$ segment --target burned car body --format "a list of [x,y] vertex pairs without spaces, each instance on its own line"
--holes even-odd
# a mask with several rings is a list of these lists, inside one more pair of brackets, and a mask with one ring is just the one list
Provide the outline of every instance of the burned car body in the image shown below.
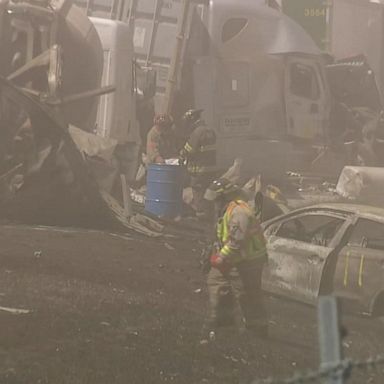
[[331,203],[312,206],[295,210],[286,215],[280,216],[264,223],[265,233],[269,255],[269,263],[263,274],[263,287],[267,291],[307,303],[315,303],[319,295],[333,293],[351,303],[357,312],[378,315],[384,314],[384,209],[365,205]]

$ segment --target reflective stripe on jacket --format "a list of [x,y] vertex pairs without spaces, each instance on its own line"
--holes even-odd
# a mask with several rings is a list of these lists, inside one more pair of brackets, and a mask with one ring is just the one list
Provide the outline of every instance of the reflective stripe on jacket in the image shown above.
[[232,263],[237,263],[246,260],[261,258],[267,258],[266,243],[259,220],[254,215],[254,213],[247,203],[241,200],[237,200],[231,202],[227,207],[222,219],[220,219],[217,225],[217,237],[221,245],[220,254],[225,258]]

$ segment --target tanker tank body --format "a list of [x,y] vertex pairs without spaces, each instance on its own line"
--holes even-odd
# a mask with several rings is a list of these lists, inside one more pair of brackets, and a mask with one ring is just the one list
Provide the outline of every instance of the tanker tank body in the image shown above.
[[[61,21],[62,27],[62,31],[60,34],[60,24],[58,35],[60,38],[57,43],[62,46],[64,53],[63,62],[62,97],[64,98],[72,94],[79,94],[83,92],[95,90],[101,87],[104,61],[102,45],[99,36],[95,27],[91,21],[78,6],[72,5],[66,17]],[[99,97],[91,97],[63,106],[62,110],[64,115],[69,123],[90,132],[94,130],[96,120],[99,101]]]
[[56,108],[60,111],[66,122],[87,131],[92,131],[95,125],[98,102],[98,97],[80,98],[74,103],[59,103],[69,97],[100,88],[103,68],[103,52],[100,40],[95,28],[85,13],[70,0],[58,1],[53,0],[49,2],[37,1],[15,2],[10,0],[1,2],[0,21],[0,47],[1,51],[0,74],[10,80],[16,85],[25,88],[42,100],[55,101]]

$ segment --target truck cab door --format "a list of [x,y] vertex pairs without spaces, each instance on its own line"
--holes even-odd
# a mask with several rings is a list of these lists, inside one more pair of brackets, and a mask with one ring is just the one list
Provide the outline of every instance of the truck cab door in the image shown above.
[[322,62],[317,57],[294,55],[290,55],[286,57],[284,88],[285,92],[286,118],[287,124],[287,135],[293,137],[303,139],[308,139],[317,142],[323,142],[326,136],[328,125],[330,110],[330,93]]

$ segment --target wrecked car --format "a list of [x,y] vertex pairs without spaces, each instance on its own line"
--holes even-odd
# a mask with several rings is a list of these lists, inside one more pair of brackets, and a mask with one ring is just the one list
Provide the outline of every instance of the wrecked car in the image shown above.
[[270,260],[263,274],[263,286],[266,291],[310,304],[315,303],[320,295],[333,293],[349,303],[354,311],[375,315],[384,315],[384,209],[365,205],[332,203],[316,205],[296,210],[263,223]]

